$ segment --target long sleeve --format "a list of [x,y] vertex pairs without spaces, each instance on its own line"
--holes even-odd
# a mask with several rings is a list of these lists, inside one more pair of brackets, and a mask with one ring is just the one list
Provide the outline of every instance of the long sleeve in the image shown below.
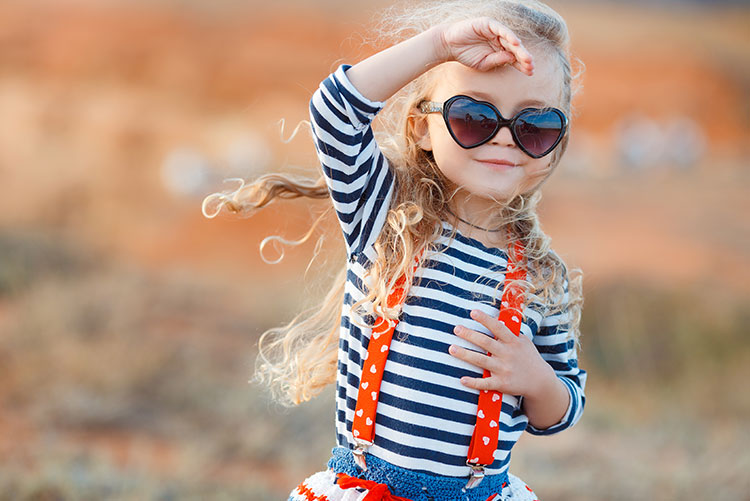
[[[586,371],[579,369],[575,343],[573,339],[568,337],[569,310],[565,307],[562,312],[549,316],[545,315],[540,325],[538,333],[534,337],[534,342],[543,359],[548,362],[555,372],[558,378],[564,383],[570,394],[570,401],[567,411],[559,422],[545,429],[538,429],[529,424],[526,429],[530,433],[536,435],[551,435],[567,429],[577,423],[583,412],[585,401],[585,395]],[[564,303],[567,307],[569,297],[567,274],[566,270],[564,285]]]
[[337,70],[322,82],[312,97],[310,104],[310,114],[315,145],[322,168],[344,236],[348,255],[352,256],[374,242],[383,227],[394,189],[394,177],[386,159],[376,143],[370,123],[385,104],[367,99],[352,85],[346,74],[349,65],[341,65]]

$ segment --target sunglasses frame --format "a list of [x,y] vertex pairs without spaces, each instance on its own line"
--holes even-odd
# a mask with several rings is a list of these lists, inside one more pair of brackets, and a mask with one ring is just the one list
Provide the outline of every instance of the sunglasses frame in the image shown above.
[[[528,155],[533,158],[541,158],[552,152],[566,134],[568,126],[568,120],[565,114],[559,109],[552,107],[548,107],[540,109],[531,107],[522,109],[512,119],[505,119],[497,108],[490,102],[478,100],[466,95],[457,95],[450,98],[443,103],[425,100],[420,102],[418,106],[421,112],[426,114],[431,113],[441,113],[445,122],[447,128],[451,136],[458,145],[465,149],[471,149],[482,145],[492,140],[503,127],[509,127],[514,141],[517,146]],[[463,145],[456,136],[450,124],[448,113],[452,104],[459,99],[467,99],[475,103],[488,106],[497,116],[497,125],[495,129],[487,138],[476,144],[469,146]],[[562,128],[558,137],[552,146],[541,155],[536,155],[528,151],[519,141],[514,128],[516,122],[524,113],[530,111],[551,111],[557,114],[561,118],[562,124]]]

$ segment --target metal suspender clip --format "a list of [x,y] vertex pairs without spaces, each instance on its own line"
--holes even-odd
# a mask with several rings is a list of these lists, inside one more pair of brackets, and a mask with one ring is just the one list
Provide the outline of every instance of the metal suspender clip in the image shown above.
[[472,489],[478,486],[485,477],[485,465],[479,464],[474,464],[467,461],[466,465],[471,466],[472,472],[467,483],[465,487],[467,489]]
[[370,447],[374,443],[364,440],[355,438],[356,447],[352,451],[354,460],[357,465],[363,472],[368,470],[365,457],[365,453],[366,449]]

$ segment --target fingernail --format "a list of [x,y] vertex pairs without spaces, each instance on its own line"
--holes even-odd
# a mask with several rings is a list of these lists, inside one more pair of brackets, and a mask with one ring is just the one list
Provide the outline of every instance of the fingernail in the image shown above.
[[455,345],[450,345],[448,350],[450,354],[455,354],[456,349]]
[[471,310],[470,315],[473,318],[477,318],[480,314],[481,313],[477,310]]
[[453,328],[455,334],[460,334],[461,330],[461,326],[458,325]]

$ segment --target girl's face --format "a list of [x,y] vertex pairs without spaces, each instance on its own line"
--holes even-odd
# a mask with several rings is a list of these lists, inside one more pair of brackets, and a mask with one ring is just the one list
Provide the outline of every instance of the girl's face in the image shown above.
[[[426,121],[417,126],[418,143],[423,149],[431,151],[439,170],[455,185],[448,188],[458,188],[454,200],[459,207],[470,199],[475,210],[496,208],[496,202],[508,202],[517,194],[530,192],[542,182],[549,172],[549,167],[554,151],[539,159],[532,158],[516,145],[508,127],[503,127],[492,140],[476,148],[464,149],[453,140],[440,113],[432,113],[425,116]],[[442,103],[451,97],[461,94],[494,104],[505,119],[509,119],[526,107],[559,106],[561,78],[559,65],[551,58],[540,52],[531,50],[535,68],[534,75],[528,76],[508,65],[486,72],[474,70],[456,62],[445,63],[438,68],[435,75],[436,83],[427,99]],[[508,161],[513,165],[501,165]]]

